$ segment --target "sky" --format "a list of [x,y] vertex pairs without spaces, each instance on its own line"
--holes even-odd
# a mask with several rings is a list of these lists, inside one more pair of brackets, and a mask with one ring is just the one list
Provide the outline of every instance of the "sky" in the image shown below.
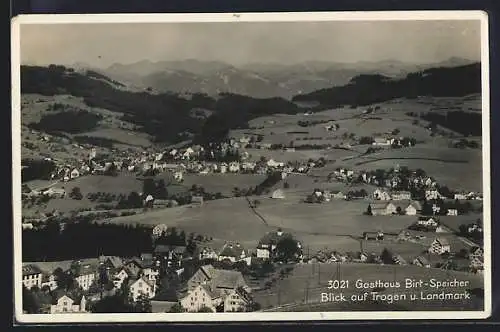
[[237,66],[249,63],[272,63],[291,64],[309,61],[345,62],[396,60],[412,63],[435,63],[455,56],[480,61],[480,21],[374,21],[282,22],[167,23],[26,24],[20,26],[21,63],[36,65],[58,64],[69,65],[77,62],[104,68],[116,63],[127,64],[147,60],[154,62],[193,59],[204,61],[220,61]]

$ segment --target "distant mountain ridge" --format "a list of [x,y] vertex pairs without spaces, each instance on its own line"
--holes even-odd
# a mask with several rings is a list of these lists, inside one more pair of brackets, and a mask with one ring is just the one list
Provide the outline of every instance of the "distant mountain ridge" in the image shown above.
[[363,74],[350,78],[347,84],[318,90],[311,93],[294,95],[291,101],[280,97],[266,98],[256,98],[233,93],[219,93],[216,97],[205,94],[191,92],[186,96],[176,93],[152,93],[148,91],[133,91],[121,82],[92,70],[76,69],[53,65],[47,67],[33,66],[21,66],[21,94],[39,94],[47,96],[62,95],[70,95],[81,98],[87,106],[104,109],[122,114],[120,119],[135,125],[137,130],[149,134],[158,142],[175,143],[189,139],[202,143],[213,142],[224,138],[228,131],[235,128],[247,128],[249,120],[278,113],[283,114],[297,114],[305,111],[297,103],[316,105],[312,109],[317,110],[349,105],[362,106],[398,98],[414,98],[420,96],[458,97],[481,92],[481,64],[475,63],[465,66],[432,68],[407,74],[403,77],[393,77],[381,74]]
[[409,73],[435,67],[450,67],[470,64],[474,61],[460,58],[451,58],[445,61],[433,64],[414,64],[393,60],[374,62],[341,63],[317,61],[311,61],[290,65],[257,63],[235,66],[217,61],[202,61],[191,59],[179,61],[164,61],[154,62],[145,60],[130,64],[114,64],[105,69],[92,69],[128,85],[144,89],[149,88],[156,91],[163,92],[183,93],[187,92],[196,93],[202,93],[214,96],[220,93],[231,93],[260,98],[268,98],[277,96],[288,99],[298,94],[306,94],[320,89],[345,85],[354,77],[363,74],[381,74],[393,77],[403,77]]

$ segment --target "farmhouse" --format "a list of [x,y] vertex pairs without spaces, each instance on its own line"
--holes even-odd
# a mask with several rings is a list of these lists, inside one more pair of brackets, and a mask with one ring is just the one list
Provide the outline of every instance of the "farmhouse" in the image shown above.
[[366,240],[383,240],[384,238],[384,233],[381,231],[377,231],[379,232],[364,232],[363,235],[363,239]]
[[42,272],[37,265],[25,265],[22,269],[22,280],[23,284],[27,289],[31,289],[32,287],[36,286],[41,289],[42,281]]
[[133,280],[133,279],[129,281],[129,291],[131,295],[133,301],[137,301],[141,295],[143,295],[150,299],[154,297],[155,295],[155,290],[154,283],[148,280],[144,276],[142,277],[137,278],[139,279]]
[[216,308],[222,301],[220,294],[211,291],[210,286],[202,284],[189,291],[184,297],[180,299],[180,303],[183,308],[188,312],[198,312],[202,308],[207,308],[214,312],[216,311]]
[[375,137],[373,141],[372,145],[377,146],[387,146],[391,145],[391,141],[392,140],[381,137]]
[[466,193],[455,193],[454,195],[454,199],[457,200],[467,200],[468,197]]
[[226,243],[219,252],[218,257],[219,261],[229,260],[232,264],[241,261],[245,261],[249,266],[251,262],[251,257],[247,255],[246,250],[238,243],[232,244],[234,243]]
[[241,272],[232,270],[215,269],[212,265],[205,265],[200,267],[188,281],[188,290],[194,289],[200,285],[207,285],[212,292],[220,292],[220,294],[229,294],[233,290],[239,287],[242,287],[247,290],[250,290]]
[[438,254],[438,255],[451,252],[450,251],[450,245],[448,241],[446,239],[442,238],[436,238],[432,243],[428,251],[433,254]]
[[396,214],[397,210],[396,206],[392,203],[390,202],[388,203],[373,203],[369,204],[369,209],[371,210],[371,214],[375,216],[378,215],[391,215]]
[[421,256],[417,256],[413,261],[412,263],[415,265],[422,267],[429,268],[431,267],[431,265],[427,259],[425,257]]
[[411,193],[407,191],[395,191],[391,193],[391,199],[394,200],[410,200],[411,198]]
[[412,202],[408,204],[408,205],[405,209],[405,214],[408,215],[416,215],[419,210],[420,212],[421,208],[419,208],[420,204],[417,202]]
[[163,235],[163,234],[167,232],[168,228],[169,227],[165,224],[159,224],[155,226],[154,226],[152,230],[152,233],[153,237],[159,237]]
[[457,216],[458,214],[458,213],[457,209],[448,209],[447,212],[447,216]]
[[56,294],[54,295],[52,304],[50,308],[50,314],[67,313],[79,313],[86,312],[86,307],[87,301],[84,295],[78,295],[76,296],[62,291],[58,292],[56,290]]
[[272,193],[271,198],[276,199],[284,199],[285,197],[285,195],[283,191],[284,190],[278,189],[276,190]]
[[43,195],[45,195],[56,198],[64,198],[66,195],[66,193],[64,189],[60,188],[54,188],[52,187],[48,189],[44,191],[43,190]]
[[286,236],[290,236],[290,234],[285,234],[280,228],[275,232],[270,232],[266,234],[261,238],[257,247],[257,258],[265,259],[269,259],[273,254],[276,248],[279,241]]
[[437,227],[438,225],[438,223],[434,218],[430,217],[419,217],[417,224],[420,225],[430,227]]
[[394,264],[399,265],[407,265],[407,263],[406,261],[401,255],[397,254],[393,256],[392,259],[394,263]]

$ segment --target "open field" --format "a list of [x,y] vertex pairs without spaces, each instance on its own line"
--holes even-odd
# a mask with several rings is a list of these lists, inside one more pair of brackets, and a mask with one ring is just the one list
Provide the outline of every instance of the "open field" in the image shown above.
[[480,219],[482,222],[484,217],[482,213],[470,213],[470,214],[454,216],[441,216],[440,218],[440,222],[449,228],[454,231],[458,231],[461,224],[468,224],[476,222],[477,219]]
[[[482,276],[462,272],[423,268],[415,266],[404,266],[361,264],[351,263],[347,264],[307,264],[295,267],[290,276],[276,282],[270,290],[253,292],[254,297],[261,305],[263,309],[288,304],[317,304],[321,302],[321,292],[343,293],[348,300],[344,302],[328,303],[328,311],[343,310],[382,310],[385,304],[394,309],[399,308],[405,310],[414,309],[414,303],[418,304],[420,310],[433,308],[438,305],[441,309],[448,310],[454,309],[469,310],[477,309],[478,301],[451,300],[445,301],[424,301],[418,300],[410,304],[409,294],[417,294],[420,299],[420,292],[427,293],[445,291],[449,291],[458,293],[470,289],[483,286],[483,280]],[[366,282],[373,282],[379,280],[383,282],[399,282],[401,287],[397,288],[388,288],[380,294],[405,294],[407,299],[390,303],[386,301],[376,305],[369,301],[351,301],[351,295],[362,295],[366,292],[370,293],[373,287],[363,288],[356,288],[356,282],[359,278]],[[439,281],[451,280],[455,278],[460,281],[468,281],[469,286],[456,288],[445,287],[438,290],[425,286],[421,288],[405,288],[405,278],[428,281],[433,278]],[[349,288],[337,291],[328,289],[328,280],[349,280]],[[292,307],[290,311],[294,311]]]
[[65,188],[68,194],[73,187],[79,187],[84,196],[89,193],[101,192],[115,194],[128,194],[132,191],[140,192],[142,189],[142,181],[136,178],[135,175],[123,173],[115,177],[112,176],[96,175],[83,176],[75,179],[69,182],[64,183],[62,182],[54,186],[56,188]]
[[265,233],[274,229],[265,225],[252,211],[248,206],[248,202],[243,198],[222,199],[224,200],[207,201],[201,206],[196,207],[184,206],[154,210],[144,213],[132,216],[112,218],[104,222],[127,224],[146,224],[153,225],[161,223],[171,227],[177,227],[182,229],[188,233],[192,232],[216,238],[226,239],[243,243],[251,243],[255,246],[259,240]]
[[275,200],[268,198],[262,200],[257,210],[267,221],[271,225],[282,228],[311,234],[359,236],[365,231],[376,231],[381,229],[385,232],[398,232],[415,221],[416,216],[369,216],[363,215],[369,203],[369,200],[356,200],[352,201],[336,200],[321,204],[312,204],[302,203],[298,204],[294,201],[282,200]]
[[260,184],[266,177],[265,175],[251,174],[221,174],[218,173],[214,174],[201,175],[193,174],[185,174],[182,185],[189,189],[193,185],[202,186],[206,192],[215,193],[219,192],[225,195],[231,195],[234,188],[237,187],[240,189],[247,189],[250,187],[254,187]]

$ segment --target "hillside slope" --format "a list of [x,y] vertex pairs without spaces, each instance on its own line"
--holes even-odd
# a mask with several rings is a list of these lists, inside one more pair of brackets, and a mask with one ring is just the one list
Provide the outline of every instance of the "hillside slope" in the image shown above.
[[317,102],[325,106],[335,107],[345,105],[368,105],[397,98],[415,98],[419,96],[448,97],[458,97],[481,92],[481,66],[479,63],[451,68],[433,68],[418,72],[408,74],[404,79],[394,79],[381,75],[361,75],[354,78],[345,86],[319,90],[314,92],[295,96],[292,100],[303,102]]

